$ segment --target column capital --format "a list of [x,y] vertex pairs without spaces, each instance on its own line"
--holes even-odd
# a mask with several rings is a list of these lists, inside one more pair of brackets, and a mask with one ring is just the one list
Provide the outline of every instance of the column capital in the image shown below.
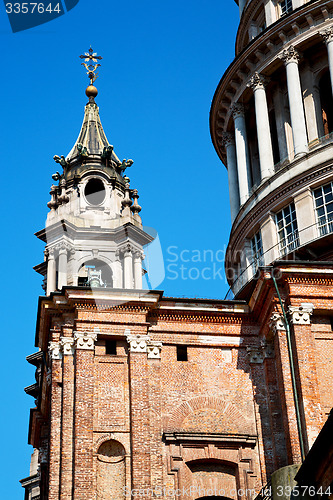
[[282,51],[282,52],[279,56],[279,57],[285,64],[286,65],[293,62],[298,64],[300,58],[300,54],[299,53],[295,48],[294,46],[290,46]]
[[132,255],[132,254],[135,250],[135,249],[131,243],[126,243],[126,244],[119,248],[119,252],[123,253],[124,255],[125,256]]
[[143,251],[139,250],[135,250],[133,254],[136,259],[143,260],[145,256]]
[[134,352],[147,353],[147,347],[148,343],[151,344],[149,335],[144,335],[127,333],[126,336],[127,341],[130,345],[130,352]]
[[51,342],[53,341],[49,342],[48,349],[49,355],[52,360],[61,360],[62,358],[62,353],[61,346],[60,342]]
[[331,26],[324,30],[325,31],[320,32],[321,37],[323,38],[326,45],[333,41],[333,26]]
[[262,346],[250,346],[252,347],[247,347],[247,351],[249,358],[249,362],[252,364],[262,364],[264,360],[265,357]]
[[160,359],[161,357],[162,342],[152,341],[147,345],[148,359]]
[[267,78],[257,72],[255,72],[253,76],[250,79],[247,85],[247,87],[251,87],[254,92],[258,89],[264,89],[268,81]]
[[289,316],[292,322],[292,324],[309,325],[311,324],[311,316],[313,312],[315,306],[311,303],[302,303],[301,305],[297,306],[289,306],[288,310]]
[[234,145],[235,143],[234,135],[232,133],[228,132],[223,132],[221,142],[223,147],[224,146],[226,148],[231,145]]
[[97,339],[97,333],[95,332],[74,332],[74,338],[76,349],[94,350],[94,344]]
[[60,254],[64,254],[71,250],[72,248],[70,244],[64,241],[60,241],[55,247],[55,248],[59,253]]
[[61,337],[60,341],[61,341],[62,350],[64,355],[73,355],[75,350],[74,343],[75,342],[73,337]]
[[231,111],[234,119],[245,115],[245,108],[243,104],[239,103],[236,103],[231,107]]
[[272,330],[274,334],[278,331],[284,331],[286,330],[284,321],[283,316],[283,315],[278,312],[274,312],[271,317],[270,320],[269,324],[270,330]]

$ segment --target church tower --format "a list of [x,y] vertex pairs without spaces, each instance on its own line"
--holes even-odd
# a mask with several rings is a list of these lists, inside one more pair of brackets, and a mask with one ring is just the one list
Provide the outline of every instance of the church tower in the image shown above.
[[137,190],[129,187],[130,180],[124,173],[133,163],[132,159],[120,161],[106,137],[100,120],[99,109],[95,101],[98,92],[93,84],[96,78],[97,61],[102,58],[91,50],[82,57],[90,79],[90,84],[85,91],[89,100],[85,107],[83,123],[77,140],[67,157],[53,157],[61,170],[52,176],[57,183],[51,186],[49,209],[45,228],[35,234],[45,243],[45,261],[34,268],[45,277],[46,296],[67,285],[114,288],[142,289],[142,273],[143,247],[152,241],[152,237],[143,231]]

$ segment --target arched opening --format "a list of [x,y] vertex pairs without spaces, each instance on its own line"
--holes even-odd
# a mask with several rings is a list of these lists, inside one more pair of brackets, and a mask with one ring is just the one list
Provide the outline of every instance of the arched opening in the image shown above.
[[112,271],[108,265],[104,262],[100,260],[96,259],[92,259],[87,261],[82,264],[79,271],[78,282],[78,286],[85,286],[93,288],[100,287],[108,287],[108,288],[113,286]]
[[101,444],[98,450],[97,459],[97,500],[124,500],[125,476],[125,450],[122,444],[114,440],[110,440]]
[[102,180],[97,178],[91,178],[87,183],[84,191],[85,197],[89,204],[96,206],[102,204],[105,198],[106,193],[104,184]]
[[319,84],[320,98],[321,102],[322,116],[324,131],[324,135],[327,136],[333,132],[333,105],[332,88],[330,76],[328,70],[321,78]]
[[185,463],[191,472],[193,485],[200,496],[195,498],[202,500],[219,499],[237,500],[238,496],[238,477],[236,464],[214,459],[208,459],[206,460],[197,460]]

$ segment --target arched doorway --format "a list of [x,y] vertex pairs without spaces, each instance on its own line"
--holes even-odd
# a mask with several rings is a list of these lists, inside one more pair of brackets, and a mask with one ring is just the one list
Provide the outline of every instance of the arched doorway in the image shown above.
[[96,259],[92,259],[87,261],[82,264],[79,270],[78,282],[78,286],[105,287],[112,287],[113,285],[112,272],[110,267],[104,262],[100,260]]

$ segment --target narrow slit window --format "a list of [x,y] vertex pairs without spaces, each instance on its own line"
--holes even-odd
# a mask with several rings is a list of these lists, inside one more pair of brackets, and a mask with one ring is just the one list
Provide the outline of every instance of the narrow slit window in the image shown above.
[[177,346],[177,361],[187,361],[188,359],[187,346]]
[[106,340],[105,345],[105,353],[108,355],[117,355],[117,342],[113,340]]

